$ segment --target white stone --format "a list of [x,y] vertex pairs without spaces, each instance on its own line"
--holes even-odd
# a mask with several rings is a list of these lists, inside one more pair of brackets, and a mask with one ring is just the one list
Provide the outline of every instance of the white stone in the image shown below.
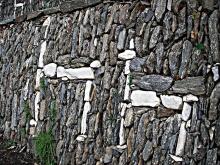
[[183,105],[182,115],[181,113],[182,120],[186,121],[189,120],[191,114],[191,110],[192,108],[189,104],[185,102]]
[[179,133],[178,140],[176,150],[176,151],[175,155],[180,156],[182,156],[184,153],[184,149],[186,140],[186,136],[187,132],[185,128],[186,123],[184,122],[183,121],[180,127],[180,131]]
[[85,135],[79,135],[76,139],[77,141],[81,142],[86,141],[84,140],[88,137]]
[[128,101],[129,100],[130,92],[130,83],[129,85],[130,81],[129,83],[130,79],[130,75],[127,75],[126,83],[125,86],[124,97],[124,101]]
[[130,73],[130,65],[131,61],[129,60],[127,60],[125,66],[125,75],[131,74]]
[[176,162],[182,162],[183,160],[183,158],[173,155],[169,154],[172,159]]
[[29,82],[31,80],[28,79],[25,86],[23,90],[23,96],[24,100],[27,100],[28,96]]
[[186,124],[186,128],[190,128],[191,126],[191,120],[188,120]]
[[94,61],[90,64],[91,69],[92,68],[100,68],[101,66],[101,65],[100,61],[96,60]]
[[87,115],[90,110],[91,110],[91,106],[89,102],[85,102],[84,107],[82,118],[81,123],[81,134],[85,134],[86,133],[87,125],[86,120],[87,122]]
[[215,81],[219,80],[219,67],[217,66],[213,66],[215,67],[212,67],[213,77],[214,82]]
[[37,122],[33,119],[31,119],[30,122],[30,126],[34,126],[34,128],[37,124]]
[[121,117],[124,117],[125,116],[125,112],[127,107],[127,104],[125,103],[121,103],[121,114],[120,112]]
[[119,54],[118,57],[119,59],[124,60],[128,60],[132,59],[136,57],[136,52],[132,50],[125,50],[125,51]]
[[93,70],[89,67],[78,68],[72,69],[66,69],[63,67],[59,66],[57,69],[57,77],[59,78],[66,77],[70,79],[92,79],[96,78],[94,76]]
[[172,0],[168,0],[167,4],[167,8],[170,12],[171,10],[172,4]]
[[92,88],[93,84],[92,81],[87,81],[86,84],[85,92],[84,97],[84,101],[91,101],[92,97],[91,99],[92,90],[93,86]]
[[38,119],[39,112],[40,106],[39,107],[40,100],[40,93],[38,90],[35,97],[35,112],[34,110],[35,114],[35,120],[37,123]]
[[38,67],[43,68],[44,64],[43,63],[43,58],[46,51],[46,48],[47,44],[45,40],[41,45],[40,52],[39,60]]
[[122,118],[121,121],[119,133],[119,144],[120,146],[124,144],[125,144],[125,139],[124,126],[124,118]]
[[209,129],[210,140],[212,141],[214,136],[215,127],[214,126]]
[[44,38],[46,39],[49,31],[49,27],[51,22],[51,17],[50,16],[44,21],[43,26],[47,26],[46,27]]
[[132,106],[132,104],[130,102],[128,105],[127,103],[127,108],[131,108]]
[[56,74],[57,68],[57,64],[53,63],[52,63],[45,65],[43,69],[44,73],[47,77],[54,77]]
[[129,43],[129,49],[134,49],[134,39],[132,38]]
[[43,75],[42,73],[42,69],[37,69],[36,78],[35,89],[38,90],[39,90],[40,86],[40,80]]
[[160,105],[160,99],[156,96],[156,92],[152,91],[146,91],[138,90],[134,90],[131,94],[131,101],[133,106],[143,106],[156,107]]
[[49,26],[51,21],[51,17],[49,16],[50,17],[46,17],[48,18],[44,21],[43,26]]
[[182,104],[183,102],[181,97],[175,96],[161,95],[160,97],[162,101],[162,103],[166,108],[175,109],[177,110],[182,108]]
[[62,81],[67,81],[70,80],[66,77],[62,77]]
[[127,145],[124,145],[120,146],[122,145],[117,145],[116,148],[121,149],[123,150],[127,148]]
[[98,39],[96,37],[94,40],[94,46],[96,47],[98,43]]
[[187,94],[189,95],[183,96],[183,101],[186,102],[197,102],[198,101],[198,97],[191,94]]

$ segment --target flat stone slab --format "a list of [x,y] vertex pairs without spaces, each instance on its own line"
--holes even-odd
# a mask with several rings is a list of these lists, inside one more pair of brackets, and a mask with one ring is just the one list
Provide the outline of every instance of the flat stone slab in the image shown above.
[[181,80],[179,80],[175,81],[174,85],[172,87],[172,91],[173,93],[188,94],[190,93],[194,95],[202,95],[206,93],[205,85],[204,80],[205,79],[201,76],[197,76],[199,77],[189,77],[185,79]]
[[173,78],[169,77],[167,77],[159,75],[148,75],[144,76],[139,79],[135,79],[134,78],[133,83],[142,89],[147,90],[151,90],[159,92],[162,92],[168,90],[170,88],[173,81]]
[[177,110],[182,108],[183,101],[181,97],[172,95],[172,96],[165,95],[161,95],[160,97],[163,105],[167,108],[173,109]]
[[160,105],[160,101],[159,97],[156,96],[156,92],[152,91],[144,91],[140,90],[136,90],[131,93],[131,101],[133,106],[141,106],[158,107]]
[[77,79],[92,79],[96,78],[94,76],[93,70],[89,67],[85,67],[72,69],[66,69],[63,67],[59,66],[57,69],[57,77],[60,78],[66,77],[72,80]]

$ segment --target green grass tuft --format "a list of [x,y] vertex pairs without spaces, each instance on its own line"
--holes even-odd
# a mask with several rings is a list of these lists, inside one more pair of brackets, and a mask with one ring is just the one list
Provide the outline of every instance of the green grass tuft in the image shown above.
[[42,164],[47,165],[55,165],[55,157],[54,153],[55,153],[54,139],[51,131],[47,132],[41,132],[38,136],[35,143],[36,147],[36,153],[40,160]]

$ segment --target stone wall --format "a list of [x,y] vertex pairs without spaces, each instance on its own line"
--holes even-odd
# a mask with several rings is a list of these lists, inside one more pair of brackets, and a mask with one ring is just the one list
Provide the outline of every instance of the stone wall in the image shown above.
[[219,65],[220,61],[219,42],[219,12],[217,2],[211,0],[203,2],[199,1],[153,0],[155,1],[127,2],[107,2],[65,14],[58,13],[44,16],[17,24],[13,24],[1,28],[0,60],[0,135],[21,142],[22,146],[27,146],[27,151],[34,152],[34,140],[40,132],[45,132],[52,128],[56,146],[56,156],[57,164],[65,165],[70,164],[120,164],[187,164],[194,165],[201,164],[212,165],[220,163],[220,106],[219,102],[220,96]]

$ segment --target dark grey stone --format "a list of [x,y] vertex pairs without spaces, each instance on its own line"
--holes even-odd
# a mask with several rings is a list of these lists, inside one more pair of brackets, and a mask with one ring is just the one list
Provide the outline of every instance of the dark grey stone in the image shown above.
[[130,70],[132,71],[139,72],[143,71],[143,65],[145,64],[146,58],[141,58],[137,57],[133,59],[132,58],[130,65]]
[[175,34],[175,39],[177,39],[183,36],[186,32],[186,7],[184,7],[178,14],[178,24],[179,22],[178,27]]
[[143,160],[145,161],[149,160],[150,156],[151,157],[153,153],[153,146],[151,141],[150,143],[149,139],[146,143],[142,154],[143,154]]
[[171,38],[173,34],[172,29],[173,18],[173,14],[169,11],[165,14],[165,16],[163,20],[164,27],[163,29],[163,33],[164,41],[168,41],[170,38],[171,40]]
[[158,22],[160,22],[161,19],[166,9],[166,6],[167,0],[158,0],[156,1],[157,3],[156,2],[155,16]]
[[213,165],[217,164],[217,150],[218,152],[217,148],[213,149],[208,150],[207,154],[206,165]]
[[60,7],[60,11],[64,13],[73,11],[74,10],[83,8],[88,7],[92,5],[94,5],[102,2],[100,1],[102,0],[76,0],[72,1],[66,1],[62,3],[61,3]]
[[187,77],[186,79],[180,80],[175,81],[174,85],[172,87],[172,92],[175,93],[186,94],[190,93],[196,95],[201,95],[205,94],[206,91],[204,81],[205,79],[203,77],[199,76],[197,77]]
[[183,44],[182,57],[180,66],[179,71],[179,77],[182,79],[186,77],[187,72],[189,63],[192,53],[192,43],[190,41],[186,40]]
[[209,55],[212,61],[209,60],[209,62],[220,62],[220,57],[219,53],[220,55],[219,46],[220,46],[219,43],[219,36],[217,35],[218,33],[218,22],[219,14],[218,10],[217,10],[213,11],[213,12],[209,18],[208,22],[209,26],[209,30],[210,46],[210,55]]
[[156,52],[155,52],[157,60],[156,71],[159,75],[160,74],[162,70],[163,64],[165,57],[164,48],[164,44],[162,43],[158,43],[156,47]]
[[160,36],[161,30],[162,29],[161,26],[156,26],[158,27],[155,27],[152,34],[150,39],[149,48],[151,49],[155,47],[158,41]]
[[218,110],[218,106],[220,98],[220,83],[218,83],[213,90],[210,97],[210,106],[209,110],[208,115],[209,120],[215,120],[217,118]]
[[134,78],[133,83],[138,86],[142,89],[147,90],[151,90],[159,92],[162,92],[168,90],[170,88],[173,81],[174,80],[170,77],[167,77],[159,75],[147,75],[145,76],[144,76],[139,79],[135,79]]
[[216,128],[214,138],[214,140],[218,147],[220,147],[220,116],[216,122]]
[[28,14],[27,16],[27,20],[35,19],[36,18],[42,15],[44,13],[41,11],[35,11],[33,12]]

